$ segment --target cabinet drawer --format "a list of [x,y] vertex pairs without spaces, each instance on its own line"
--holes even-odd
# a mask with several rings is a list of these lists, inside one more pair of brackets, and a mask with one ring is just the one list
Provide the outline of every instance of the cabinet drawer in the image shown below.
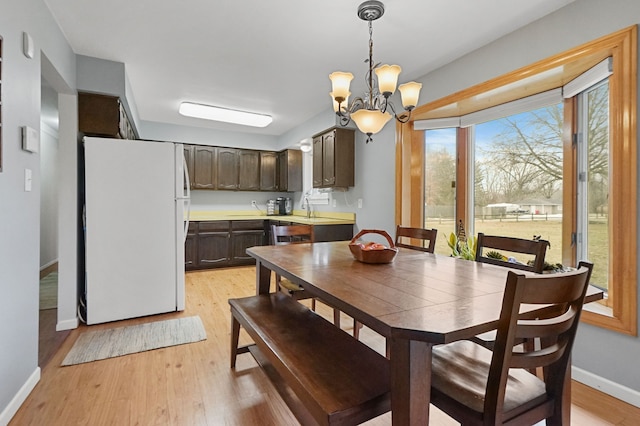
[[213,231],[227,231],[230,229],[230,225],[229,221],[223,221],[206,221],[198,223],[199,233]]
[[235,220],[231,222],[231,226],[233,230],[264,230],[264,220]]

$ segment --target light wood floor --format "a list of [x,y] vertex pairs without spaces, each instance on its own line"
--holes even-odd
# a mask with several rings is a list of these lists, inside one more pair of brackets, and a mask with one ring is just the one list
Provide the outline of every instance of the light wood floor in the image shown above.
[[[229,369],[229,347],[230,315],[227,299],[255,294],[255,267],[243,267],[202,272],[188,272],[186,283],[187,311],[88,327],[84,325],[73,331],[43,369],[41,380],[15,416],[10,425],[234,425],[294,425],[298,423],[249,354],[240,355],[236,371]],[[79,334],[86,331],[199,314],[208,333],[206,341],[67,367],[59,366]],[[574,425],[639,425],[640,409],[574,382],[572,417]],[[361,339],[381,353],[384,349],[384,340],[366,328],[361,331]],[[458,424],[437,410],[432,408],[432,425],[445,426]],[[390,425],[390,414],[371,420],[367,425]],[[330,320],[333,311],[319,304],[319,312]],[[347,330],[352,324],[345,315],[342,326]]]

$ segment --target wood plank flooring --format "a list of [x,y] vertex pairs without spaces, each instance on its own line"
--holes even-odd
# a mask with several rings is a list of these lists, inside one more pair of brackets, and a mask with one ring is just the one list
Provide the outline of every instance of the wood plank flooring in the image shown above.
[[[15,416],[10,425],[179,425],[294,425],[298,423],[262,371],[249,354],[239,355],[236,371],[229,368],[229,353],[230,315],[227,299],[255,294],[255,267],[244,267],[186,273],[186,311],[100,325],[82,326],[72,332],[42,370],[41,380]],[[79,334],[86,331],[199,314],[207,331],[206,341],[66,367],[59,366]],[[640,409],[624,403],[575,382],[572,415],[574,425],[637,425],[640,418]],[[380,352],[384,352],[384,339],[365,327],[361,332],[361,340]],[[454,421],[434,408],[430,425],[441,426],[457,425]],[[371,426],[390,425],[390,415],[386,414],[366,423]],[[318,302],[318,311],[328,319],[332,319],[332,310]],[[351,321],[345,316],[342,323],[345,330],[350,332]],[[240,340],[246,343],[250,339],[243,333]]]

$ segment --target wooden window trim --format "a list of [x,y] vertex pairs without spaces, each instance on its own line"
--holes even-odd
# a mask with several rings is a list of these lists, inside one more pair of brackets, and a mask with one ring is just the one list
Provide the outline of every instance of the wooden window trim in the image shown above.
[[[396,223],[421,223],[424,200],[422,185],[424,156],[419,146],[423,139],[423,131],[413,131],[413,121],[417,120],[461,115],[561,86],[605,58],[612,56],[614,73],[610,78],[610,143],[612,167],[611,178],[609,233],[610,237],[609,268],[610,295],[613,301],[612,315],[605,315],[584,309],[582,316],[584,322],[618,332],[636,336],[637,332],[637,97],[637,26],[632,26],[546,59],[416,108],[409,123],[397,124],[396,163],[396,201]],[[563,134],[565,155],[564,210],[568,217],[575,218],[576,206],[573,197],[575,182],[575,155],[571,147],[571,137],[575,123],[573,117],[574,104],[569,99],[565,104],[565,127]],[[517,83],[558,67],[563,71],[551,78],[540,81],[535,85]],[[499,99],[477,96],[510,84],[514,88]],[[575,265],[575,249],[568,243],[563,243],[563,262]],[[575,220],[563,221],[563,241],[568,242],[576,228]],[[458,188],[466,188],[466,183],[458,182]],[[456,212],[457,217],[463,217],[467,212]],[[467,194],[458,192],[458,199]]]

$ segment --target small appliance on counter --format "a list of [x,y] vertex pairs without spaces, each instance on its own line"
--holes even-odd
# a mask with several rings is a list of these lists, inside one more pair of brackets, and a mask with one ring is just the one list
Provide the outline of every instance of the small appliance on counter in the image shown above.
[[288,215],[292,215],[293,211],[293,206],[292,199],[288,197],[285,199],[284,205],[285,203],[285,214]]
[[271,199],[267,201],[267,215],[278,215],[280,210],[276,209],[276,200],[272,199]]

